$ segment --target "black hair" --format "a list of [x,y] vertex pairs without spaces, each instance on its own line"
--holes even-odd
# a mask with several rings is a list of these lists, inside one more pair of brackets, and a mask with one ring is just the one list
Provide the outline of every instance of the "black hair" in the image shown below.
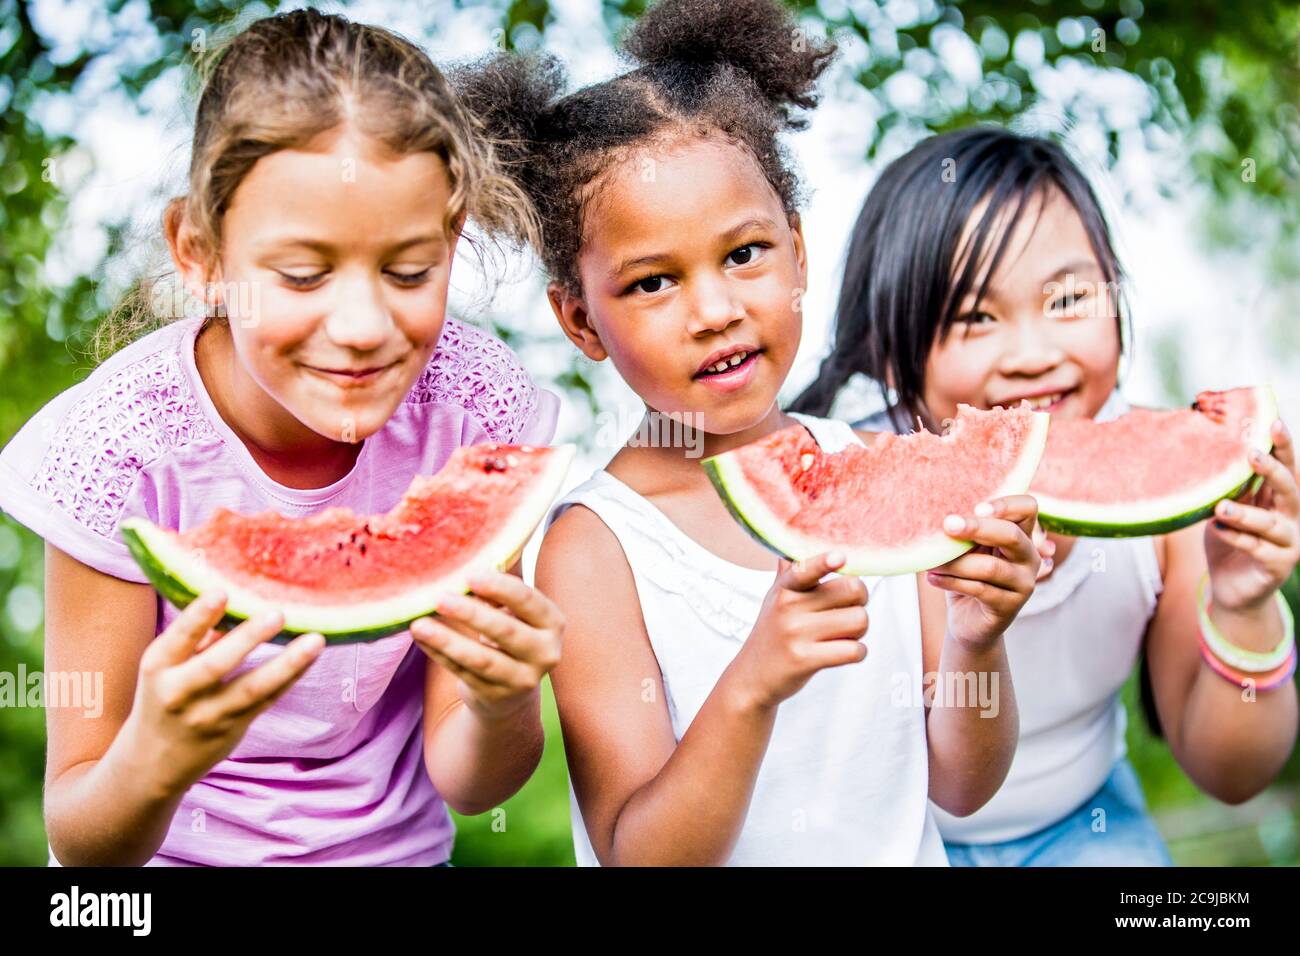
[[499,53],[451,71],[453,86],[493,140],[507,170],[529,195],[541,221],[540,255],[549,277],[577,295],[581,292],[576,265],[583,234],[583,215],[593,184],[610,166],[641,148],[682,133],[719,134],[750,152],[791,216],[799,203],[798,181],[777,134],[807,125],[796,111],[816,106],[813,86],[833,55],[833,45],[801,33],[788,9],[775,0],[659,0],[632,27],[621,47],[634,68],[612,79],[564,95],[565,74],[555,58],[538,54]]
[[[1118,289],[1123,276],[1100,205],[1088,181],[1062,148],[1051,141],[990,126],[976,126],[928,138],[887,166],[867,197],[851,236],[836,315],[832,350],[815,379],[790,407],[794,410],[825,416],[840,390],[855,373],[863,373],[878,384],[896,429],[919,418],[931,420],[923,401],[925,367],[930,350],[951,328],[966,296],[973,292],[978,303],[1004,254],[1016,225],[1032,201],[1055,189],[1069,201],[1079,215],[1109,287]],[[959,248],[971,214],[986,199],[988,205],[963,248]],[[1120,302],[1116,297],[1116,322],[1122,322]],[[989,267],[981,284],[975,285],[985,264]]]

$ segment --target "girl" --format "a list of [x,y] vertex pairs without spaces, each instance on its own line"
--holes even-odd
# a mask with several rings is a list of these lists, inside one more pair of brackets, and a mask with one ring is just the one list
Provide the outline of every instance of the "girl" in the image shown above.
[[[1273,431],[1274,453],[1253,463],[1265,482],[1253,498],[1219,504],[1213,521],[1149,539],[1076,539],[1050,534],[1042,581],[1006,637],[1022,714],[1020,742],[1006,782],[985,808],[963,820],[936,810],[952,863],[959,865],[1136,865],[1169,863],[1125,753],[1125,715],[1118,692],[1144,647],[1157,717],[1177,761],[1198,785],[1220,800],[1240,803],[1271,782],[1293,749],[1297,725],[1296,691],[1289,676],[1257,681],[1248,694],[1198,651],[1197,584],[1209,570],[1210,625],[1239,648],[1295,659],[1294,640],[1278,591],[1300,556],[1294,452],[1288,430],[1279,422]],[[1118,292],[1121,273],[1101,210],[1086,180],[1058,146],[987,127],[935,136],[886,168],[861,211],[848,252],[833,352],[795,407],[822,415],[851,374],[862,371],[896,396],[888,409],[865,424],[904,429],[918,417],[933,430],[962,403],[988,408],[1028,399],[1058,417],[1115,418],[1128,408],[1116,388],[1122,341]]]
[[179,530],[203,521],[216,506],[302,517],[339,505],[365,513],[390,509],[415,475],[435,472],[458,445],[489,441],[548,442],[557,403],[537,389],[504,344],[444,318],[450,264],[466,215],[490,231],[528,232],[527,200],[500,174],[442,75],[416,46],[383,30],[306,10],[257,21],[227,46],[207,81],[198,108],[188,195],[168,205],[164,229],[179,276],[219,314],[166,325],[119,352],[81,384],[51,402],[18,435],[0,457],[0,493],[5,509],[46,539],[46,663],[51,670],[103,672],[103,719],[50,709],[44,815],[54,862],[71,864],[440,864],[450,856],[453,832],[446,806],[477,814],[508,797],[530,776],[542,750],[538,682],[557,657],[562,617],[552,602],[509,575],[484,575],[468,596],[385,641],[326,648],[320,634],[302,635],[283,648],[265,643],[281,626],[278,614],[252,620],[223,635],[210,630],[222,615],[224,594],[205,593],[179,615],[146,585],[116,530],[133,514]]
[[[999,636],[1031,591],[1039,558],[1028,536],[1036,511],[1027,495],[984,504],[974,516],[950,516],[944,530],[985,545],[921,579],[836,577],[844,556],[831,552],[794,565],[774,560],[732,521],[698,461],[795,423],[774,402],[795,355],[802,325],[798,305],[806,274],[805,244],[796,210],[797,182],[776,142],[796,106],[813,106],[812,88],[831,51],[799,36],[776,0],[662,0],[634,27],[625,47],[641,66],[614,79],[557,99],[562,79],[555,64],[499,55],[461,75],[460,89],[498,138],[517,144],[511,167],[540,209],[551,305],[565,333],[591,360],[609,359],[645,404],[650,426],[668,415],[685,448],[632,439],[596,475],[560,503],[539,555],[538,585],[565,610],[566,658],[553,677],[573,787],[576,854],[581,864],[946,863],[925,795],[958,815],[972,812],[995,791],[1010,760],[1017,718]],[[966,675],[986,690],[982,705],[922,707],[923,671]],[[857,440],[845,425],[809,417],[801,420],[822,445]]]

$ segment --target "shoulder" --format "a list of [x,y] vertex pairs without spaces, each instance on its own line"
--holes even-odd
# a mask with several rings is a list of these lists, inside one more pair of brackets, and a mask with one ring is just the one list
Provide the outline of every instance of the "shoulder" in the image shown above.
[[432,358],[406,399],[407,404],[451,404],[461,406],[475,419],[492,441],[510,444],[522,441],[530,427],[545,410],[541,406],[545,398],[554,398],[538,388],[514,351],[498,337],[448,317]]
[[[635,586],[630,564],[618,537],[598,514],[580,502],[573,502],[557,514],[546,529],[537,557],[536,582],[540,590],[565,603],[581,600],[586,595],[599,604],[607,604],[613,592],[635,593]],[[601,581],[600,588],[593,592],[591,581]]]
[[60,507],[78,523],[103,535],[112,535],[129,490],[144,469],[176,447],[216,434],[202,411],[182,360],[181,344],[190,330],[187,323],[176,323],[148,335],[119,352],[94,371],[87,380],[55,399],[32,419],[5,452],[6,464],[27,478],[31,491]]

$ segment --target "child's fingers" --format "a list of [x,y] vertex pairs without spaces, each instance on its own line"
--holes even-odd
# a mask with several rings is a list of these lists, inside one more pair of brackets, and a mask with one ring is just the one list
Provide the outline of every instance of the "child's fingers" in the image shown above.
[[1026,535],[1032,537],[1037,524],[1038,506],[1036,499],[1026,494],[1005,496],[977,504],[973,510],[976,518],[997,518],[1007,520],[1019,525]]
[[821,578],[843,566],[846,557],[840,552],[832,550],[792,564],[778,558],[778,570],[776,584],[785,589],[799,591],[809,591],[817,586]]
[[514,575],[492,571],[474,574],[468,583],[475,595],[497,603],[509,609],[516,618],[534,627],[547,629],[560,627],[563,621],[562,614],[557,606],[544,595]]
[[210,591],[195,598],[149,646],[146,658],[152,658],[163,667],[173,666],[191,658],[196,648],[221,619],[226,605],[226,595],[219,591]]
[[485,682],[507,687],[523,686],[533,681],[533,672],[527,665],[503,652],[460,634],[436,619],[425,617],[412,622],[410,629],[413,638],[421,647],[440,654],[461,669],[474,675]]
[[534,633],[531,627],[524,624],[505,610],[488,604],[473,595],[453,595],[440,600],[437,610],[440,624],[451,625],[450,630],[469,640],[477,640],[478,635],[484,636],[511,656],[526,660],[535,649],[529,637]]
[[1264,477],[1264,487],[1271,491],[1273,499],[1271,503],[1273,507],[1290,517],[1300,516],[1300,489],[1293,469],[1275,456],[1254,452],[1251,456],[1251,465],[1256,472]]
[[820,641],[808,648],[806,660],[810,667],[817,670],[860,662],[868,656],[868,649],[866,643],[858,639],[848,638],[834,640]]
[[162,678],[172,693],[179,693],[187,697],[197,695],[218,685],[241,663],[254,648],[275,637],[283,626],[283,615],[278,611],[261,612],[209,643],[204,650],[176,666]]
[[1014,610],[1019,598],[1018,593],[981,581],[952,576],[936,571],[929,571],[926,578],[931,585],[942,590],[968,595],[993,610],[1002,613],[1007,613]]
[[1005,555],[1018,563],[1028,563],[1037,560],[1037,551],[1024,528],[1010,520],[988,517],[969,518],[958,515],[948,515],[943,522],[943,531],[956,538],[973,542],[978,545],[1000,549]]
[[272,702],[288,690],[319,656],[326,644],[325,638],[320,633],[307,633],[299,636],[286,645],[280,654],[263,664],[229,682],[216,696],[215,701],[225,713],[231,716],[244,716]]
[[980,552],[969,552],[934,569],[934,573],[950,577],[983,582],[1012,591],[1019,590],[1025,572],[1019,566],[993,554]]
[[1215,517],[1220,526],[1226,526],[1226,529],[1254,536],[1279,548],[1288,549],[1295,543],[1297,532],[1295,520],[1278,512],[1224,499],[1215,507]]
[[1287,576],[1295,566],[1294,553],[1289,549],[1283,549],[1255,535],[1226,527],[1217,526],[1211,523],[1210,532],[1226,545],[1249,555],[1264,569],[1281,569],[1282,578]]
[[843,608],[866,605],[869,596],[866,584],[859,576],[845,575],[822,583],[811,592],[806,606],[811,610],[818,611],[834,608]]
[[818,612],[815,617],[816,625],[816,640],[821,641],[844,639],[859,639],[865,634],[869,626],[869,618],[865,608],[859,606],[833,608]]
[[455,660],[432,648],[426,648],[427,652],[436,663],[465,683],[470,689],[484,699],[500,693],[502,685],[494,684],[484,680],[479,676]]
[[1294,474],[1296,470],[1296,461],[1294,444],[1289,429],[1279,417],[1272,426],[1272,436],[1274,445],[1272,451],[1272,455]]

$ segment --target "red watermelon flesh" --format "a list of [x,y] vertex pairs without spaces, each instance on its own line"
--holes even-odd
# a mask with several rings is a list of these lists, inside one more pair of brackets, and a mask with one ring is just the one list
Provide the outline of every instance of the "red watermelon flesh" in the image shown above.
[[922,431],[905,437],[880,432],[859,445],[826,454],[803,425],[792,426],[704,462],[712,480],[733,514],[763,544],[785,556],[799,560],[834,548],[848,557],[843,573],[890,574],[913,572],[938,566],[973,546],[943,533],[942,520],[949,514],[969,515],[977,503],[1026,490],[1046,440],[1048,417],[1025,406],[1012,409],[984,411],[963,405],[944,436]]
[[229,595],[228,614],[236,621],[268,607],[285,613],[285,634],[316,630],[333,639],[357,639],[391,633],[436,607],[437,596],[466,590],[464,580],[471,571],[508,565],[517,555],[556,495],[574,451],[571,446],[548,448],[488,444],[460,448],[435,476],[416,476],[398,504],[386,514],[361,516],[345,508],[334,508],[300,520],[269,512],[247,516],[219,508],[206,523],[177,534],[136,519],[124,523],[124,536],[138,562],[162,593],[181,607],[202,591],[219,588]]
[[1053,420],[1045,452],[1030,489],[1040,504],[1040,520],[1046,528],[1064,533],[1099,536],[1126,536],[1169,532],[1209,516],[1218,500],[1241,492],[1255,477],[1247,458],[1250,449],[1271,450],[1270,428],[1278,413],[1271,389],[1261,387],[1201,392],[1190,408],[1175,410],[1134,409],[1117,419],[1100,423],[1091,419]]

